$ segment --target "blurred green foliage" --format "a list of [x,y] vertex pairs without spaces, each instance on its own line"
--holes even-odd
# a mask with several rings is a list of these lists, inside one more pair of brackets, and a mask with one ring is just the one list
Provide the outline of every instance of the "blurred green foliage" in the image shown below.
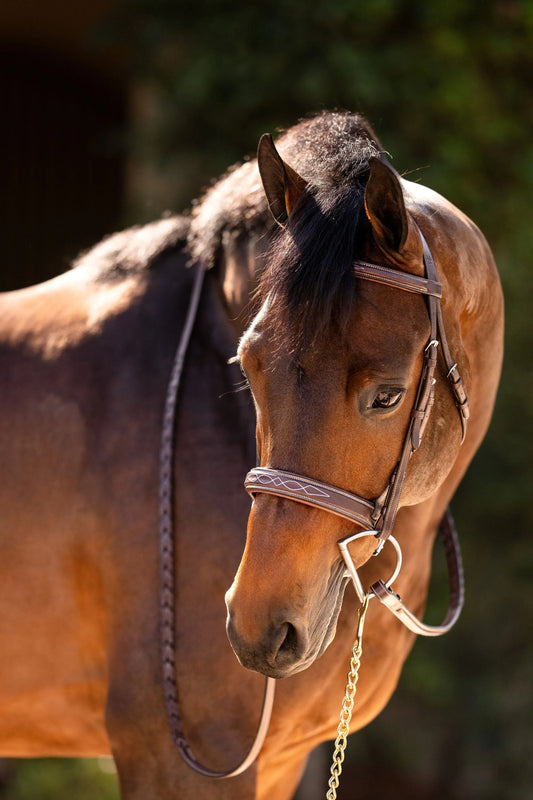
[[260,133],[293,124],[299,117],[324,108],[343,108],[365,112],[401,170],[414,170],[431,165],[430,173],[420,176],[460,200],[474,216],[501,227],[502,213],[508,221],[521,208],[518,197],[502,194],[487,207],[496,187],[532,188],[533,156],[529,139],[533,117],[529,88],[533,74],[531,47],[533,31],[533,4],[528,0],[490,0],[465,3],[461,0],[371,0],[365,3],[354,0],[272,0],[267,4],[253,0],[239,3],[216,0],[125,0],[106,35],[122,42],[129,55],[132,72],[158,97],[157,109],[137,144],[166,166],[170,161],[194,163],[194,172],[187,166],[188,181],[175,188],[177,204],[187,204],[201,186],[254,148]]
[[[458,492],[454,507],[464,550],[467,579],[467,607],[455,632],[442,640],[419,641],[406,666],[397,695],[380,718],[351,741],[347,778],[339,797],[370,798],[369,780],[408,800],[506,800],[533,797],[533,761],[529,754],[533,733],[532,643],[533,606],[529,598],[533,575],[533,503],[529,502],[533,486],[533,360],[531,355],[533,226],[529,218],[533,186],[533,0],[322,0],[245,0],[125,0],[100,34],[100,41],[122,45],[133,81],[155,99],[151,114],[131,132],[128,147],[163,176],[179,176],[172,188],[173,206],[181,210],[213,178],[253,149],[261,133],[292,125],[301,116],[326,108],[358,109],[371,121],[399,171],[438,190],[475,220],[488,237],[500,268],[507,306],[506,359],[496,413],[486,441]],[[5,798],[49,798],[43,790],[23,788]],[[85,798],[81,790],[70,788],[53,796]]]
[[9,760],[0,760],[0,799],[5,800],[77,800],[118,800],[118,783],[113,762],[110,758],[94,759],[47,759]]

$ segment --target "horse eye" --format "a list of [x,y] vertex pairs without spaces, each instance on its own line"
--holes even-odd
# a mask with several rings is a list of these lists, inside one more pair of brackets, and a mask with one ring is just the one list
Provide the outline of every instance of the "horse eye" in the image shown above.
[[403,390],[396,388],[387,388],[379,391],[376,395],[372,404],[372,408],[379,409],[391,409],[399,403],[404,394]]

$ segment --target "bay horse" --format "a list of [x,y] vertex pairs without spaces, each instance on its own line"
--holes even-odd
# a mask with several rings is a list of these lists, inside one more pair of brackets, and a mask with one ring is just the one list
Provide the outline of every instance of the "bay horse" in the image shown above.
[[[466,433],[446,374],[452,370],[439,353],[427,393],[431,398],[421,445],[411,457],[398,494],[391,530],[404,558],[394,589],[415,614],[422,615],[430,576],[431,552],[437,525],[489,424],[502,360],[503,299],[493,258],[482,234],[466,216],[435,192],[401,178],[391,167],[370,125],[360,115],[324,113],[290,128],[276,143],[264,138],[258,157],[223,177],[194,208],[191,217],[173,217],[112,236],[79,259],[72,270],[44,284],[0,296],[1,451],[0,668],[0,751],[4,756],[114,756],[124,799],[290,800],[310,750],[335,734],[360,599],[351,589],[338,544],[366,526],[294,497],[267,494],[252,476],[253,510],[241,483],[258,455],[267,477],[285,472],[366,502],[381,497],[390,482],[412,419],[431,329],[430,296],[367,279],[360,265],[383,269],[413,287],[418,277],[428,287],[424,240],[437,269],[444,331],[460,370],[471,413]],[[265,674],[279,679],[269,731],[256,763],[237,777],[214,781],[190,769],[176,752],[166,717],[159,646],[158,471],[163,408],[169,376],[198,268],[206,274],[181,381],[175,433],[174,474],[176,679],[185,734],[196,756],[217,771],[242,759],[257,727]],[[369,604],[353,731],[378,715],[393,691],[415,635],[376,600]],[[365,589],[392,572],[395,552],[388,544],[375,560],[376,539],[366,536],[350,545],[350,558]],[[237,391],[240,380],[236,349],[252,393]]]

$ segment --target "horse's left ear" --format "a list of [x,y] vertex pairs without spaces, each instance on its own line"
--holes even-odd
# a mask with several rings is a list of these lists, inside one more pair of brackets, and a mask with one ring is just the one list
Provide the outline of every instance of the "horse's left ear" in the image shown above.
[[378,242],[388,248],[398,252],[403,248],[408,234],[408,220],[401,186],[397,174],[383,161],[378,158],[371,158],[370,163],[370,176],[366,187],[364,200],[366,213]]
[[277,222],[282,226],[284,225],[306,187],[307,183],[294,169],[284,162],[276,149],[270,134],[264,134],[259,141],[257,156],[259,171],[272,215]]

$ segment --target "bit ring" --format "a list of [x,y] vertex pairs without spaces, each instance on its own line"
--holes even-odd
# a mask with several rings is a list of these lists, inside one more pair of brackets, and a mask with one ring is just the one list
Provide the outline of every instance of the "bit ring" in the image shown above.
[[[358,539],[373,536],[374,538],[379,536],[379,532],[374,530],[368,530],[350,536],[339,541],[338,544],[341,554],[346,566],[345,575],[351,578],[358,596],[361,603],[363,602],[366,594],[371,598],[376,596],[374,592],[368,593],[364,591],[362,584],[348,549],[348,545],[352,542]],[[397,561],[395,568],[390,578],[385,584],[389,589],[398,576],[402,565],[402,554],[399,542],[393,536],[389,536],[384,542],[390,542],[396,551]],[[375,555],[381,552],[382,546],[376,550]]]

